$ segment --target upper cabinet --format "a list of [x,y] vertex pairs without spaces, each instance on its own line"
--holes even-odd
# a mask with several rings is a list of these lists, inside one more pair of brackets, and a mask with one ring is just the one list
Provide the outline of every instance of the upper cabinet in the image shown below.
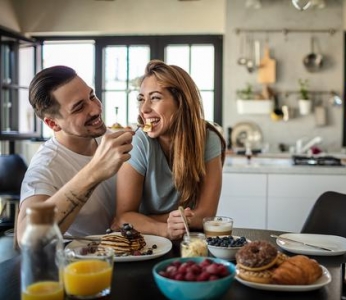
[[35,115],[33,110],[28,100],[29,85],[41,62],[39,49],[39,45],[34,41],[11,31],[0,28],[0,85],[1,89],[0,98],[0,140],[8,140],[13,141],[18,140],[29,139],[41,136],[41,123]]

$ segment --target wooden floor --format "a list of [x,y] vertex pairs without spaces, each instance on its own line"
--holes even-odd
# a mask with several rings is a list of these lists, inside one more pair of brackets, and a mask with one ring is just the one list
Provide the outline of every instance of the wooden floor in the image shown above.
[[0,227],[0,263],[11,258],[20,254],[20,250],[15,250],[13,246],[13,234],[11,228],[4,227]]

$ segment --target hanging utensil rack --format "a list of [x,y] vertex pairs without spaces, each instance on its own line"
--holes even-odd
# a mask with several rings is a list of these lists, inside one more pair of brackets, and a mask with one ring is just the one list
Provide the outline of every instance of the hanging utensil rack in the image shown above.
[[291,33],[326,33],[332,35],[333,35],[339,30],[333,29],[335,28],[323,29],[290,29],[286,28],[278,29],[262,29],[240,28],[236,28],[235,30],[236,34],[245,33],[282,33],[283,35],[287,35]]
[[[309,94],[317,95],[328,94],[328,95],[332,94],[336,94],[339,95],[333,90],[321,90],[317,91],[311,90],[313,91],[309,91]],[[281,90],[275,90],[275,93],[280,94],[282,94],[287,97],[293,94],[298,94],[301,92],[297,90],[285,90],[279,91]]]

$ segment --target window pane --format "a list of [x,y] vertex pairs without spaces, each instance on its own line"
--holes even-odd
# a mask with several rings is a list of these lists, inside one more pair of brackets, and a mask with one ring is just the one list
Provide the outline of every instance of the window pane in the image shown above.
[[35,73],[35,65],[34,67],[35,59],[35,54],[34,47],[28,47],[27,46],[19,48],[19,62],[20,60],[19,69],[19,86],[28,87]]
[[191,46],[191,75],[198,87],[202,90],[214,90],[214,46],[210,45],[203,46]]
[[[133,45],[129,46],[109,46],[104,49],[105,57],[105,95],[115,95],[114,97],[121,95],[122,103],[118,107],[119,115],[117,122],[124,126],[137,124],[138,109],[137,106],[137,98],[140,78],[144,73],[146,65],[150,59],[150,47],[147,45]],[[115,114],[114,101],[118,101],[118,99],[112,100],[106,100],[105,101],[105,121],[107,126],[111,126],[115,121]],[[118,92],[112,94],[111,92]]]
[[165,61],[169,64],[174,64],[180,66],[189,73],[195,82],[203,96],[203,103],[206,120],[214,121],[214,53],[214,45],[168,45],[165,49]]
[[19,68],[19,86],[24,87],[24,88],[19,89],[18,94],[19,103],[18,118],[19,121],[18,126],[19,132],[24,133],[29,133],[35,131],[34,127],[36,122],[36,118],[33,110],[28,100],[29,98],[29,93],[28,88],[31,81],[35,73],[35,65],[34,67],[35,59],[35,50],[33,46],[22,45],[19,49],[19,62],[20,60]]
[[2,111],[1,120],[1,131],[11,131],[10,118],[10,114],[11,110],[10,109],[11,105],[10,98],[10,91],[8,90],[3,89],[1,90],[2,96],[1,94],[2,102],[2,106],[1,113]]
[[92,87],[94,87],[94,79],[95,75],[94,64],[95,66],[94,57],[94,42],[92,41],[48,41],[44,43],[43,50],[43,67],[45,68],[56,65],[65,65],[75,69],[78,74],[86,83]]
[[[104,114],[104,119],[106,126],[110,127],[111,126],[115,123],[119,123],[123,126],[127,126],[127,101],[126,92],[104,92],[104,97],[103,95],[104,102],[103,106]],[[117,115],[116,112],[116,107],[117,109]]]
[[20,89],[22,90],[19,90],[19,106],[20,108],[18,112],[19,112],[19,120],[21,120],[21,122],[19,122],[19,132],[23,133],[27,133],[34,132],[35,128],[34,129],[35,119],[35,115],[33,109],[28,100],[29,98],[29,94],[28,90],[24,89]]
[[131,91],[129,94],[129,125],[136,125],[137,123],[137,119],[139,114],[139,110],[137,98],[139,92],[137,91],[139,90],[134,90],[136,91]]
[[132,89],[138,89],[138,81],[140,77],[144,74],[146,65],[150,59],[150,50],[149,46],[130,46],[129,49],[129,79],[130,83],[129,88]]
[[[94,41],[46,41],[43,46],[43,68],[45,68],[56,65],[65,65],[75,69],[79,76],[90,86],[94,88],[95,68],[95,52]],[[44,124],[43,127],[43,137],[47,138],[53,135],[52,130],[48,126]]]
[[165,61],[167,64],[171,64],[178,65],[189,73],[190,71],[190,50],[188,45],[168,45],[165,49]]
[[127,46],[110,46],[105,49],[105,65],[104,63],[105,69],[105,81],[104,88],[107,90],[126,90],[127,86]]
[[205,118],[206,120],[214,122],[214,92],[211,92],[201,91],[202,101],[204,110]]

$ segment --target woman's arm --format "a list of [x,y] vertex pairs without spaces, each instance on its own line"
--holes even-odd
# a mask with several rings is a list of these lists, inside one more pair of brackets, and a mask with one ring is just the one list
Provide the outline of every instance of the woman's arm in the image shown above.
[[217,211],[220,196],[221,192],[222,182],[222,167],[221,156],[217,156],[211,160],[206,163],[206,175],[202,187],[199,199],[197,199],[197,204],[193,211],[193,217],[188,218],[191,227],[199,230],[203,228],[203,218],[210,216],[215,216]]
[[[174,210],[168,214],[156,215],[144,215],[138,212],[141,200],[141,196],[143,191],[144,176],[139,173],[128,163],[124,163],[117,175],[116,194],[116,217],[111,229],[117,229],[124,223],[130,223],[139,231],[144,234],[150,234],[157,235],[173,239],[181,238],[185,231],[181,216],[179,210]],[[215,216],[221,191],[222,177],[222,165],[220,155],[211,160],[206,165],[206,176],[202,188],[200,197],[194,210],[186,209],[185,213],[189,221],[191,228],[201,230],[203,227],[203,218],[209,216]]]
[[137,230],[144,234],[150,234],[168,237],[166,218],[163,216],[161,221],[160,218],[156,218],[144,215],[138,212],[139,210],[143,188],[144,180],[144,176],[139,173],[128,163],[124,163],[117,175],[116,184],[116,215],[111,229],[117,229],[124,223],[131,223],[134,227]]

